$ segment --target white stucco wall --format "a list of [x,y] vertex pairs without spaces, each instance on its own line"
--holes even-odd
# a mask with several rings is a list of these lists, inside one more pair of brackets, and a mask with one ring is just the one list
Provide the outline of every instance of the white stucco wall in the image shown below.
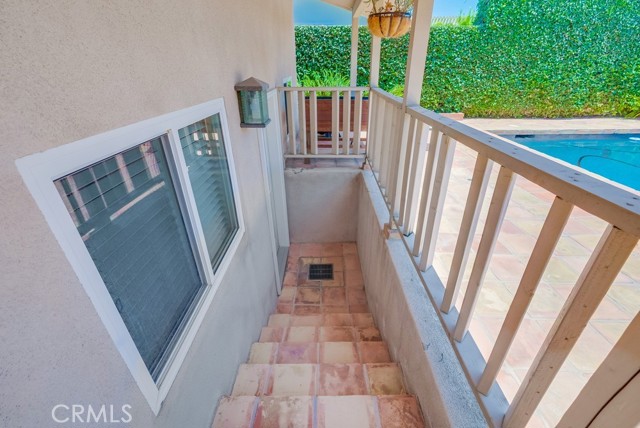
[[[0,224],[2,235],[0,246],[0,426],[21,427],[52,426],[51,409],[55,404],[132,405],[133,427],[209,427],[220,395],[230,392],[237,365],[246,359],[250,344],[258,337],[260,328],[275,304],[275,285],[257,131],[240,129],[234,84],[252,75],[274,86],[293,74],[295,62],[291,0],[259,4],[252,0],[221,1],[197,0],[147,2],[138,0],[96,1],[43,0],[38,2],[5,0],[0,3]],[[158,416],[154,416],[16,169],[15,159],[223,96],[225,100],[247,232]]]

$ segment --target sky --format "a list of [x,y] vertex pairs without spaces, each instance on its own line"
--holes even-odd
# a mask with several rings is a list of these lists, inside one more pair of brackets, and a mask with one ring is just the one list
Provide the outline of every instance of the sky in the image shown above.
[[[294,23],[297,25],[351,25],[351,16],[349,12],[345,10],[318,0],[294,0]],[[476,8],[477,0],[434,0],[434,17],[445,16],[457,16],[468,13]],[[361,23],[367,22],[361,19]]]

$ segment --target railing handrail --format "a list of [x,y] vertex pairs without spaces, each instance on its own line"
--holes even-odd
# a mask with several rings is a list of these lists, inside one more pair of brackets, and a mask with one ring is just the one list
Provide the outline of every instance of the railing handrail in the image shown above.
[[[477,152],[483,154],[517,174],[532,181],[570,203],[606,221],[627,232],[640,237],[640,192],[622,187],[618,184],[587,171],[582,171],[577,167],[497,135],[488,133],[419,106],[406,106],[406,113],[436,129]],[[371,91],[397,107],[402,107],[402,99],[379,88],[372,87]]]
[[351,87],[351,86],[325,87],[314,87],[292,86],[280,86],[276,89],[286,92],[309,91],[327,92],[338,91],[367,91],[371,88],[368,87],[356,86]]
[[581,171],[575,166],[534,150],[502,137],[478,129],[418,106],[411,106],[406,108],[409,115],[428,124],[475,151],[508,168],[517,174],[532,181],[570,203],[598,217],[635,236],[640,236],[640,192],[625,188],[611,181],[586,171]]
[[371,92],[372,92],[381,97],[392,104],[400,108],[403,104],[403,100],[402,98],[385,91],[377,87],[371,87]]

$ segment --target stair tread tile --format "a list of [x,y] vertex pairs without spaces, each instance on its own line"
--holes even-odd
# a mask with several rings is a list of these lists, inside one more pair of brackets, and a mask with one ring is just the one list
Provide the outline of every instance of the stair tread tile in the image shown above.
[[374,398],[370,396],[354,395],[350,396],[320,396],[317,400],[317,412],[318,428],[332,428],[339,427],[362,428],[372,428],[377,426],[376,421],[376,412]]
[[318,338],[318,332],[316,327],[310,326],[294,326],[288,328],[285,335],[285,342],[317,342]]
[[291,315],[287,314],[272,314],[269,318],[268,325],[266,326],[273,327],[287,327],[290,325],[291,319]]
[[239,396],[235,397],[223,397],[220,402],[217,409],[212,428],[251,428],[251,422],[254,409],[258,401],[255,396]]
[[397,364],[393,363],[382,363],[378,364],[365,364],[366,371],[369,382],[369,387],[371,395],[402,395],[406,394],[406,389],[405,389],[402,377],[402,372]]
[[276,309],[276,313],[279,314],[291,314],[293,311],[293,304],[291,303],[278,303]]
[[353,314],[356,313],[371,313],[367,304],[350,304],[349,307],[349,312]]
[[267,327],[262,328],[260,337],[258,342],[281,342],[284,336],[285,329],[282,327]]
[[359,363],[360,361],[355,344],[350,342],[321,342],[319,346],[319,363]]
[[353,321],[353,325],[357,327],[375,327],[375,323],[373,317],[370,313],[352,313],[351,316]]
[[295,315],[291,317],[291,326],[314,326],[318,327],[322,325],[323,319],[322,315],[318,314],[313,314],[309,315]]
[[267,393],[268,389],[270,374],[270,370],[271,366],[267,364],[242,364],[239,368],[232,394],[233,396],[248,395],[261,395]]
[[252,344],[252,345],[249,357],[248,363],[253,364],[271,364],[275,363],[278,345],[278,342],[256,342]]
[[329,396],[340,395],[366,395],[367,393],[364,377],[364,372],[362,364],[319,364],[319,374],[318,395],[325,395]]
[[363,342],[368,341],[382,341],[381,335],[379,331],[376,327],[355,327],[354,330],[355,338],[359,341]]
[[278,298],[278,303],[293,303],[296,298],[297,292],[297,287],[291,286],[286,286],[282,288],[280,295]]
[[293,314],[296,315],[319,315],[322,313],[320,305],[309,305],[305,304],[305,305],[296,304],[293,308]]
[[419,404],[414,396],[382,396],[378,398],[379,414],[382,428],[424,428],[425,424],[421,413]]
[[354,336],[354,332],[352,327],[339,327],[330,326],[326,327],[319,327],[319,341],[324,342],[353,342],[355,338]]
[[298,343],[284,342],[279,345],[276,362],[279,364],[291,364],[318,363],[318,345],[316,342],[306,343]]
[[325,287],[323,290],[323,305],[346,306],[347,304],[346,293],[344,287]]
[[385,342],[379,341],[373,341],[369,342],[361,342],[357,343],[361,363],[391,363],[392,361],[387,347]]
[[323,320],[323,326],[353,326],[353,319],[351,314],[347,313],[332,313],[328,314],[325,314]]
[[312,364],[279,364],[273,366],[273,378],[270,390],[268,395],[279,396],[288,396],[315,395],[316,387],[316,365]]
[[254,428],[278,428],[282,427],[299,428],[313,428],[313,398],[308,396],[300,396],[298,397],[262,397],[257,409],[255,419]]
[[321,312],[324,314],[333,314],[338,313],[349,314],[349,308],[346,304],[342,305],[328,305],[324,304],[322,305],[321,306]]
[[323,292],[321,287],[297,287],[297,293],[295,299],[295,305],[301,304],[306,305],[306,304],[313,305],[322,304],[322,296]]

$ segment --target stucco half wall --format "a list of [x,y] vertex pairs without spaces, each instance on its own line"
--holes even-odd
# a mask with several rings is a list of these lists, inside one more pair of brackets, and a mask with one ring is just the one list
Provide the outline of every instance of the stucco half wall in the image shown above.
[[467,380],[450,341],[403,244],[400,239],[386,239],[383,233],[384,224],[388,219],[388,209],[371,171],[364,171],[359,178],[359,222],[357,244],[370,309],[394,360],[400,363],[409,392],[418,396],[425,417],[431,427],[482,427],[488,425]]
[[[56,405],[131,406],[132,427],[210,427],[219,396],[230,392],[238,364],[246,360],[250,347],[275,304],[276,290],[258,135],[256,129],[241,130],[234,84],[253,75],[273,86],[295,73],[292,0],[276,1],[260,7],[254,0],[219,1],[197,0],[148,2],[136,0],[113,2],[44,0],[35,2],[7,0],[0,7],[0,134],[1,243],[0,251],[0,426],[21,427],[52,426],[51,410]],[[225,101],[247,232],[157,417],[153,414],[14,165],[16,159],[134,123],[219,98]]]
[[358,225],[358,197],[360,168],[355,167],[323,167],[319,168],[289,168],[285,170],[285,179],[290,237],[292,242],[300,243],[343,242],[352,242],[356,240]]

